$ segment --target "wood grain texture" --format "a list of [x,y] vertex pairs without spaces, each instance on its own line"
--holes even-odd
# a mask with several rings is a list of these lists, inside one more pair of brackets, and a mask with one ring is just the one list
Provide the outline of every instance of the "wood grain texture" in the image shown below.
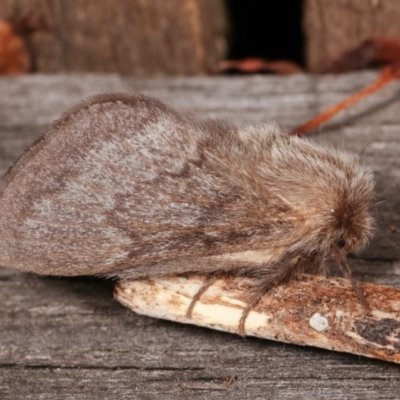
[[321,72],[330,60],[342,52],[358,45],[366,39],[374,37],[383,37],[400,38],[400,30],[398,22],[400,16],[400,8],[397,0],[340,0],[336,1],[324,0],[306,0],[304,10],[304,23],[306,42],[306,61],[310,72]]
[[117,72],[128,75],[144,76],[165,75],[201,75],[210,71],[216,63],[223,59],[227,50],[227,18],[223,0],[175,0],[165,1],[117,0],[111,3],[106,0],[70,0],[66,2],[62,0],[3,0],[0,4],[0,18],[21,17],[33,12],[37,15],[43,16],[49,27],[47,31],[34,34],[29,39],[29,47],[32,54],[36,71],[47,72],[74,71]]
[[[42,278],[2,268],[0,275],[0,398],[5,399],[131,399],[223,399],[397,399],[400,388],[400,371],[398,366],[354,356],[254,339],[242,339],[237,336],[197,327],[181,325],[136,315],[112,300],[112,282],[93,279]],[[0,80],[0,174],[4,173],[14,159],[65,109],[88,95],[109,91],[135,90],[157,97],[173,106],[193,109],[204,115],[228,117],[240,122],[259,122],[275,120],[290,130],[318,112],[375,79],[376,73],[362,73],[335,77],[298,77],[184,78],[145,80],[121,78],[116,75],[31,76]],[[344,148],[361,154],[364,161],[376,174],[378,202],[375,213],[378,223],[376,235],[369,248],[357,259],[349,259],[356,278],[373,283],[400,287],[400,190],[399,131],[400,127],[399,82],[395,83],[384,90],[337,117],[321,129],[315,140]],[[225,384],[232,375],[237,377],[227,390]]]

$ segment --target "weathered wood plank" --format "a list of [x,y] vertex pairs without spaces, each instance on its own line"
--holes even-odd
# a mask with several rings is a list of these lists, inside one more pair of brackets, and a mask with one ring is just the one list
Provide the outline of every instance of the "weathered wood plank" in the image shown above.
[[[2,328],[0,334],[0,364],[33,365],[61,365],[65,363],[71,366],[88,365],[95,366],[100,362],[104,365],[119,367],[129,366],[133,363],[138,367],[155,366],[161,359],[166,364],[176,364],[176,352],[198,353],[199,345],[208,357],[201,357],[197,362],[204,362],[209,367],[224,353],[224,366],[231,362],[246,366],[261,348],[252,353],[247,346],[241,346],[233,353],[231,346],[225,347],[224,343],[247,343],[248,339],[244,340],[230,335],[214,336],[215,332],[193,327],[185,327],[149,318],[142,318],[123,308],[112,299],[112,283],[108,281],[80,278],[69,279],[55,278],[44,278],[3,269],[3,273],[0,277],[0,321]],[[376,282],[380,277],[381,284],[400,286],[400,267],[397,263],[363,262],[353,265],[357,278]],[[179,365],[189,368],[192,362],[191,357],[179,361]],[[283,345],[272,346],[279,354]],[[194,336],[186,334],[195,332]],[[171,349],[170,353],[164,351]]]
[[43,32],[39,32],[29,37],[28,44],[34,59],[35,70],[48,73],[77,71],[116,72],[128,75],[142,76],[171,75],[201,75],[208,72],[225,57],[227,50],[228,23],[224,0],[173,0],[165,1],[117,0],[111,3],[106,0],[69,0],[67,4],[62,0],[1,0],[0,5],[0,18],[21,18],[33,12],[44,19],[49,28]]
[[[102,281],[78,279],[50,279],[15,273],[14,279],[1,282],[0,289],[1,296],[0,371],[0,393],[9,393],[9,399],[49,398],[57,392],[57,398],[73,398],[78,394],[84,398],[95,398],[107,392],[111,396],[147,393],[151,399],[166,395],[185,399],[189,394],[201,398],[231,398],[248,398],[245,393],[251,393],[257,398],[295,398],[296,393],[306,400],[308,391],[314,394],[313,398],[339,399],[376,398],[396,398],[400,369],[384,363],[312,349],[307,349],[254,339],[242,339],[236,336],[190,326],[184,326],[135,315],[111,300],[111,283]],[[230,391],[218,394],[231,374],[238,376]],[[385,387],[378,384],[387,379]],[[329,389],[336,393],[330,398]],[[342,389],[337,392],[341,381]]]
[[[44,278],[0,268],[0,397],[6,399],[174,398],[291,399],[397,399],[400,387],[400,370],[397,366],[353,356],[239,337],[196,327],[180,325],[136,315],[112,301],[112,283],[94,279],[78,279]],[[123,79],[115,75],[32,76],[0,80],[0,174],[4,173],[10,164],[60,113],[84,97],[98,92],[136,90],[158,97],[174,106],[193,109],[204,115],[230,117],[243,122],[263,122],[274,119],[288,128],[294,127],[320,110],[373,80],[375,73],[364,73],[337,77],[299,77],[186,78],[147,80]],[[345,113],[322,129],[314,139],[360,153],[366,165],[373,169],[377,176],[378,205],[376,211],[378,223],[376,237],[360,259],[349,260],[359,279],[380,284],[400,286],[400,232],[393,228],[400,228],[400,165],[399,152],[400,108],[397,100],[400,86],[398,82]],[[225,392],[224,383],[232,374],[238,377]]]
[[[98,368],[60,369],[47,368],[23,369],[19,367],[10,367],[2,377],[5,386],[3,399],[49,400],[114,399],[138,399],[142,400],[157,399],[169,400],[206,399],[235,399],[272,400],[324,399],[335,400],[369,399],[384,400],[397,398],[398,388],[397,376],[376,378],[372,376],[355,376],[353,380],[342,379],[329,369],[330,363],[324,364],[323,358],[315,367],[325,364],[326,368],[322,368],[306,377],[297,377],[284,372],[286,368],[282,368],[282,376],[276,379],[272,371],[276,371],[275,359],[257,360],[260,373],[255,377],[250,369],[238,367],[233,368],[217,367],[205,370],[201,368],[185,369],[156,368],[152,369],[123,368],[119,369]],[[225,385],[231,374],[240,377],[226,390]],[[340,373],[347,373],[353,369],[351,365],[346,365]],[[15,384],[16,380],[25,383],[17,388]]]
[[[15,78],[0,78],[0,125],[48,124],[69,107],[83,98],[97,93],[125,91],[137,91],[157,97],[173,106],[193,110],[211,116],[228,117],[240,122],[256,123],[274,120],[288,128],[293,128],[300,123],[350,94],[362,88],[374,80],[378,74],[371,72],[365,72],[338,76],[318,76],[298,75],[290,77],[264,76],[234,77],[176,78],[154,79],[121,78],[116,75],[87,74],[71,75],[34,75]],[[357,116],[356,126],[376,126],[399,123],[398,105],[400,85],[400,81],[391,85],[336,117],[328,126],[352,123]]]
[[305,0],[304,5],[304,14],[303,23],[306,39],[306,58],[309,71],[316,72],[321,72],[330,60],[350,48],[358,45],[364,40],[374,37],[399,37],[400,31],[398,21],[400,14],[398,0],[347,0],[341,1],[319,0]]

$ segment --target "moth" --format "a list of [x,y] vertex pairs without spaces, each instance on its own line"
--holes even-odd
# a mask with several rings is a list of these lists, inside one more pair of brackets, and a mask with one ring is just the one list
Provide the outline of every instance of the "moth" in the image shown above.
[[30,147],[7,173],[0,188],[0,265],[45,275],[94,275],[122,279],[137,279],[196,273],[205,275],[205,284],[193,299],[188,314],[198,299],[216,277],[232,274],[254,277],[257,282],[239,324],[242,334],[246,317],[267,290],[304,272],[324,274],[333,261],[354,282],[346,258],[347,253],[361,250],[372,236],[373,224],[370,210],[373,199],[373,177],[355,158],[341,151],[322,147],[308,140],[283,134],[276,125],[243,126],[219,120],[204,120],[192,115],[176,111],[158,100],[137,94],[105,94],[92,97],[73,108],[53,124],[44,136]]

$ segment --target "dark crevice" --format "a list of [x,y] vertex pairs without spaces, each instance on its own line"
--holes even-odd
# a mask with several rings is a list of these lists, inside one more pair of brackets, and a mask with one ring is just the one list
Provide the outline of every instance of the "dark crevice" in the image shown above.
[[271,60],[285,59],[293,61],[304,66],[304,47],[305,41],[302,28],[302,16],[303,0],[266,0],[262,1],[256,0],[225,0],[230,17],[231,33],[231,44],[228,58],[233,59],[237,59],[249,57],[259,57]]
[[68,366],[47,364],[33,365],[28,365],[13,363],[0,363],[0,369],[9,369],[14,368],[19,369],[42,370],[48,369],[83,370],[83,369],[90,370],[108,370],[112,371],[125,370],[131,370],[154,371],[202,371],[206,368],[198,367],[164,367],[166,368],[158,367],[148,367],[126,366],[108,366],[78,365]]

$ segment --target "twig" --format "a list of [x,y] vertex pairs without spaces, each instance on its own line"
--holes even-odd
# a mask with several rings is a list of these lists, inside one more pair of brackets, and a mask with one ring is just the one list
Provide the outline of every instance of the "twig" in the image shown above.
[[301,136],[315,128],[316,128],[334,116],[341,111],[348,108],[354,104],[386,86],[387,85],[394,80],[400,77],[400,65],[390,65],[384,69],[375,81],[371,84],[359,92],[358,92],[346,99],[334,105],[302,125],[294,129],[290,134],[293,135]]
[[[304,275],[301,280],[278,286],[269,291],[248,316],[245,327],[247,335],[301,345],[312,346],[355,354],[400,363],[400,289],[364,283],[362,287],[372,311],[367,315],[358,300],[348,280],[339,278],[328,278]],[[200,276],[174,277],[155,280],[126,281],[118,283],[115,289],[115,298],[123,304],[138,313],[183,323],[189,323],[232,333],[238,333],[238,322],[250,296],[251,279],[231,278],[217,280],[201,297],[195,306],[191,318],[186,318],[186,311],[193,297],[204,283],[204,278]]]

